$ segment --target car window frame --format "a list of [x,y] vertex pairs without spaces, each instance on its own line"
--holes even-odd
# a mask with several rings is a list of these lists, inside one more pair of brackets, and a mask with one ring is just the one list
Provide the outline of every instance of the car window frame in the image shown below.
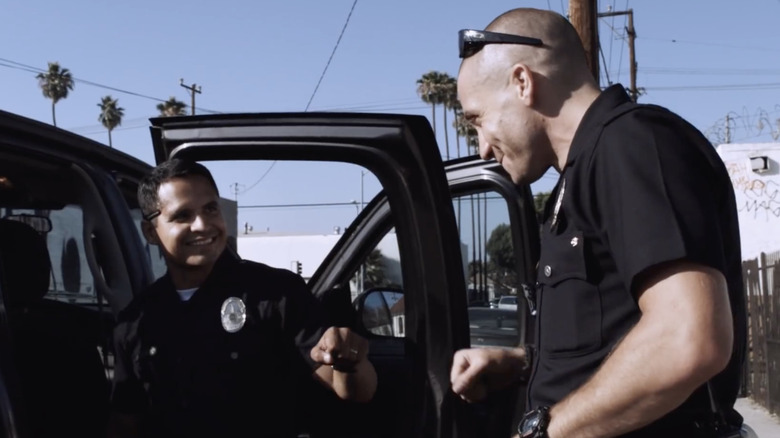
[[[277,114],[261,114],[209,115],[151,119],[156,161],[160,162],[171,157],[185,157],[196,161],[259,160],[278,160],[343,162],[361,166],[374,174],[382,185],[394,217],[402,263],[403,283],[407,291],[412,291],[407,300],[407,341],[414,347],[408,352],[418,358],[412,366],[430,379],[435,413],[429,417],[441,437],[450,436],[462,420],[455,413],[453,403],[444,401],[453,396],[448,390],[451,357],[457,349],[468,347],[469,342],[466,306],[458,300],[451,300],[452,296],[465,296],[465,283],[460,265],[456,224],[445,173],[432,128],[425,117],[403,115],[318,113]],[[310,286],[316,295],[328,282],[316,282]],[[349,228],[360,229],[362,221]],[[428,307],[437,304],[435,311]]]

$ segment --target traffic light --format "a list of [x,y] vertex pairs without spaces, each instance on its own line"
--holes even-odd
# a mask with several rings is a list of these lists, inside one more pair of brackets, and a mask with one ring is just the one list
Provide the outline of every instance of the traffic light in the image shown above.
[[296,272],[298,275],[302,275],[302,265],[300,261],[296,261]]

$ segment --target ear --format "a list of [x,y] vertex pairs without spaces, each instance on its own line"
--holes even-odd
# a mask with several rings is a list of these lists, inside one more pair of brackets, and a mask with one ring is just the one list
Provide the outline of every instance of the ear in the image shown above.
[[159,240],[155,229],[152,223],[145,220],[141,222],[141,229],[144,236],[149,244],[154,245],[159,245]]
[[518,63],[512,67],[512,71],[511,84],[516,91],[517,97],[524,102],[527,106],[531,106],[535,102],[533,101],[534,85],[533,73],[527,65]]

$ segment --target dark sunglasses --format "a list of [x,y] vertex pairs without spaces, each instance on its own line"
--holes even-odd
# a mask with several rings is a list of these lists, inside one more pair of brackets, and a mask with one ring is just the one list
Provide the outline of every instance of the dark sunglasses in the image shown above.
[[463,29],[458,32],[459,54],[459,58],[468,58],[481,50],[486,44],[519,44],[537,46],[543,45],[542,40],[537,38],[479,30]]
[[143,219],[150,222],[161,214],[161,211],[159,210],[155,210],[145,215],[143,215]]

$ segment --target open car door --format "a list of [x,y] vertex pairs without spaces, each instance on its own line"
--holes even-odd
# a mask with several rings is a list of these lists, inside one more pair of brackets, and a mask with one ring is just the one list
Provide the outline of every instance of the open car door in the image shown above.
[[[468,321],[471,347],[509,348],[532,343],[534,326],[522,289],[522,284],[533,284],[535,277],[535,267],[539,252],[539,238],[534,199],[528,186],[517,187],[497,162],[483,160],[476,155],[445,162],[445,169],[451,197],[450,202],[455,213],[468,307]],[[361,266],[371,266],[371,248],[387,247],[385,243],[394,236],[394,222],[385,192],[380,192],[368,205],[359,218],[336,245],[308,282],[313,288],[326,292],[323,297],[328,301],[328,294],[360,274]],[[390,357],[403,362],[396,352],[401,351],[405,335],[401,317],[409,316],[409,309],[399,316],[399,298],[404,296],[405,284],[377,288],[368,284],[360,289],[355,300],[357,311],[355,326],[372,341],[372,359],[377,366],[385,365]],[[476,436],[511,436],[525,408],[525,382],[517,382],[502,390],[493,393],[483,402],[467,405],[460,415],[469,420],[460,425],[461,431],[468,429]],[[501,297],[517,302],[513,309],[490,308],[489,301]],[[390,377],[397,391],[404,386],[407,379]]]
[[[371,360],[377,369],[380,386],[369,413],[364,418],[344,418],[336,422],[358,424],[353,436],[411,437],[415,436],[456,437],[475,436],[469,429],[468,411],[462,401],[451,392],[449,381],[450,364],[455,350],[469,346],[466,286],[456,219],[443,166],[433,133],[427,120],[421,116],[301,113],[297,114],[220,115],[151,119],[156,161],[177,157],[199,161],[246,160],[299,160],[349,163],[361,166],[374,174],[381,185],[397,239],[404,300],[404,335],[399,339],[371,338]],[[372,249],[371,208],[366,208],[344,237],[351,251],[338,259],[328,258],[309,283],[315,296],[324,296],[353,272],[353,263]],[[389,220],[376,214],[374,221]]]

